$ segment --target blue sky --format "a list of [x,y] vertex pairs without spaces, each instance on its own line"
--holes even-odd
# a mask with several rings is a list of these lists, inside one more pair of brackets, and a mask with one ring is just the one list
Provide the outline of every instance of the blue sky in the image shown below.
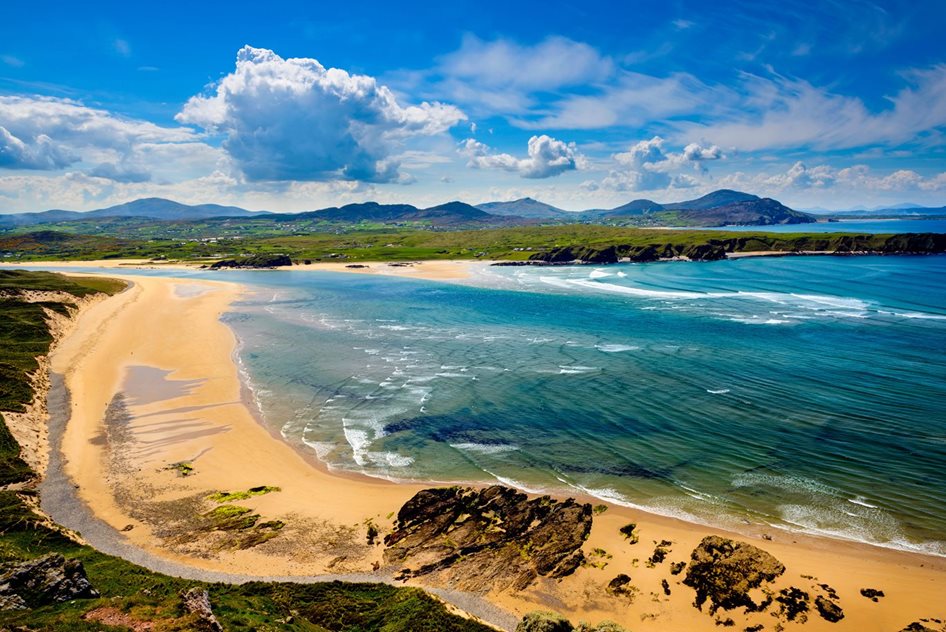
[[723,186],[775,197],[797,208],[843,208],[897,203],[946,204],[946,38],[946,2],[891,2],[660,2],[248,3],[202,4],[6,2],[0,30],[0,212],[61,208],[90,209],[145,196],[236,204],[254,209],[303,210],[368,199],[430,205],[457,198],[471,203],[531,196],[568,209],[615,206],[636,198],[679,201]]

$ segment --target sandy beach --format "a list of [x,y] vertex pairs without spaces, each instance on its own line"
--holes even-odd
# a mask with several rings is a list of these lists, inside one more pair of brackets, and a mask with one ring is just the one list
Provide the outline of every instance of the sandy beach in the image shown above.
[[[51,372],[63,375],[72,406],[62,443],[65,470],[85,504],[129,543],[156,556],[195,568],[245,575],[309,576],[324,573],[369,573],[382,562],[383,544],[367,542],[370,524],[383,536],[393,528],[393,518],[402,504],[426,486],[399,484],[329,471],[264,428],[248,404],[235,359],[236,338],[220,317],[242,292],[221,273],[219,281],[121,276],[122,263],[109,262],[109,275],[125,278],[133,284],[129,290],[83,310],[75,327],[50,356]],[[671,563],[684,562],[705,535],[716,534],[752,543],[777,557],[788,569],[774,584],[776,590],[792,586],[817,594],[822,583],[836,591],[845,617],[833,624],[810,612],[805,623],[783,623],[785,629],[898,630],[923,617],[946,619],[946,560],[854,543],[749,527],[738,534],[611,505],[596,517],[585,551],[602,550],[598,566],[585,566],[561,580],[543,579],[521,592],[495,591],[485,597],[517,616],[538,608],[556,610],[576,621],[614,620],[634,630],[712,630],[718,627],[714,617],[693,607],[694,591],[669,572]],[[263,486],[278,489],[239,500],[263,521],[285,524],[274,536],[246,549],[199,527],[199,517],[214,508],[210,493],[248,490]],[[475,262],[460,261],[395,266],[367,263],[368,268],[346,268],[344,262],[292,268],[387,274],[446,280],[463,278]],[[720,619],[732,618],[737,629],[760,624],[771,630],[778,622],[768,613],[745,614],[736,610],[719,614]],[[631,576],[636,593],[611,595],[605,587],[620,572]],[[667,560],[650,568],[644,562],[663,539],[670,542]],[[635,522],[640,542],[631,545],[618,530]],[[876,603],[860,595],[861,588],[882,589],[886,595]],[[79,261],[62,268],[95,265]]]

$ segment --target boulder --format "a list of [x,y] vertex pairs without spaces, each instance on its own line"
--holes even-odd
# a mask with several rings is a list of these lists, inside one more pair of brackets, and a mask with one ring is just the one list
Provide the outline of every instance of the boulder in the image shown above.
[[540,576],[559,578],[575,572],[583,559],[580,549],[591,531],[592,506],[571,500],[557,501],[547,496],[530,500],[526,495],[511,488],[498,485],[482,489],[456,487],[421,490],[399,510],[395,529],[385,539],[384,560],[387,566],[401,569],[401,579],[429,574],[430,579],[448,581],[453,587],[465,590],[512,589],[520,591]]
[[280,254],[261,254],[231,259],[220,260],[210,265],[210,269],[237,268],[272,268],[292,265],[292,261],[289,256]]
[[206,628],[214,632],[223,632],[224,628],[219,622],[213,614],[208,591],[205,589],[194,587],[182,592],[181,595],[183,610],[189,614],[196,615]]
[[74,559],[65,559],[61,554],[56,553],[17,564],[0,575],[0,595],[3,609],[21,609],[27,607],[35,607],[77,599],[97,598],[99,594],[92,586],[87,577],[81,562]]
[[843,610],[841,608],[838,604],[823,596],[818,596],[815,601],[815,605],[821,617],[830,622],[837,622],[844,618]]
[[700,610],[706,601],[710,601],[710,613],[714,614],[719,608],[728,609],[744,607],[751,611],[763,610],[768,604],[764,602],[760,604],[755,603],[750,595],[750,591],[761,586],[765,582],[771,582],[786,571],[784,565],[770,554],[752,545],[715,536],[706,536],[691,554],[691,560],[683,583],[696,590],[695,606]]

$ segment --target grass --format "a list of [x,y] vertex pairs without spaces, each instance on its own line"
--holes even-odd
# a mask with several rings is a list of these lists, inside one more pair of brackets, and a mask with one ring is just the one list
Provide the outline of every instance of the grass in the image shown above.
[[274,486],[257,486],[244,491],[232,492],[217,492],[208,496],[208,500],[219,503],[227,503],[239,500],[245,500],[251,497],[281,491],[281,488]]
[[[264,254],[287,254],[295,260],[392,261],[454,259],[482,259],[525,260],[535,253],[559,247],[580,247],[594,250],[618,245],[628,250],[671,245],[676,251],[707,244],[721,244],[730,252],[769,250],[789,252],[803,250],[867,249],[896,251],[906,246],[903,236],[832,233],[776,233],[700,230],[656,230],[587,224],[513,227],[473,230],[432,230],[416,226],[401,227],[362,225],[331,227],[316,225],[295,231],[282,224],[279,230],[262,230],[266,223],[230,222],[189,222],[186,239],[165,237],[159,232],[146,239],[136,238],[120,239],[47,230],[22,234],[0,233],[0,256],[7,252],[12,260],[32,260],[124,258],[160,258],[194,261],[214,261],[226,258]],[[946,244],[930,242],[929,246],[944,250]],[[222,235],[217,241],[208,242],[209,235]]]
[[[449,613],[444,605],[420,589],[369,583],[331,583],[310,585],[256,582],[239,585],[197,582],[159,574],[78,543],[34,511],[27,502],[36,492],[0,490],[0,568],[55,552],[80,561],[100,598],[45,605],[26,611],[0,611],[0,630],[17,629],[62,632],[115,629],[85,618],[88,613],[104,608],[114,609],[138,623],[154,623],[154,629],[166,632],[202,629],[195,616],[184,614],[179,593],[194,586],[207,588],[216,617],[227,630],[334,632],[488,632],[491,628]],[[18,381],[30,353],[46,354],[51,340],[43,318],[33,311],[16,311],[24,305],[13,299],[3,299],[0,306],[0,354],[0,362],[17,370],[0,376],[0,388],[8,398],[6,406],[28,403],[34,397],[27,381],[25,390]],[[207,513],[213,524],[237,527],[236,547],[252,546],[276,535],[284,526],[281,521],[256,522],[260,518],[244,507],[224,503]],[[124,285],[79,283],[61,275],[28,272],[0,273],[0,287],[23,289],[58,289],[81,295],[94,291],[115,291]],[[29,467],[18,458],[19,447],[5,425],[0,424],[0,483],[12,482],[11,478],[33,477]],[[276,489],[264,487],[245,492],[268,493]],[[190,464],[181,463],[179,472],[190,472]]]
[[[36,357],[47,354],[53,339],[47,324],[47,310],[67,315],[73,308],[69,303],[53,301],[26,303],[17,297],[24,290],[65,292],[80,297],[99,292],[113,293],[124,287],[124,282],[108,279],[91,279],[72,277],[54,273],[0,270],[0,411],[13,412],[24,412],[33,400],[32,375],[39,367]],[[0,486],[32,479],[32,473],[20,456],[20,449],[6,425],[6,421],[0,413]]]

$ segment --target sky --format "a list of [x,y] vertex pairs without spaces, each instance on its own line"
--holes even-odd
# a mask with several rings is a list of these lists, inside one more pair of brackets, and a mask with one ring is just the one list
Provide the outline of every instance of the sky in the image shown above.
[[256,210],[301,211],[370,200],[429,206],[457,199],[474,204],[529,196],[568,210],[610,208],[640,197],[665,202],[689,199],[723,187],[775,198],[797,209],[870,208],[905,203],[935,206],[946,205],[946,3],[941,0],[898,2],[843,0],[760,2],[756,0],[581,2],[370,2],[86,3],[6,0],[0,27],[0,212],[99,208],[143,197],[165,197],[187,203],[222,203]]

